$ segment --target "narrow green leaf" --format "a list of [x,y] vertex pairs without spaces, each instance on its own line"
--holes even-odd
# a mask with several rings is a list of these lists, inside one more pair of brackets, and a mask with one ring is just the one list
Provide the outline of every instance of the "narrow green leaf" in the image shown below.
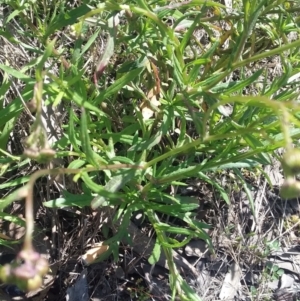
[[250,205],[251,211],[255,220],[255,222],[257,218],[255,208],[254,200],[251,192],[249,188],[249,186],[244,179],[244,178],[239,169],[234,168],[234,171],[235,173],[238,177],[242,183],[243,188],[247,195]]
[[[198,295],[187,283],[182,277],[179,277],[180,281],[180,286],[184,292],[185,296],[185,301],[202,301],[202,300]],[[184,300],[183,298],[182,300]]]
[[6,39],[10,42],[14,44],[16,43],[20,43],[19,42],[10,32],[11,31],[8,31],[0,30],[0,36],[5,38]]
[[205,167],[204,165],[203,171],[209,171],[222,170],[236,168],[252,168],[257,166],[261,164],[261,163],[256,160],[251,159],[247,159],[245,160],[241,160],[237,162],[234,162],[223,164],[220,163],[218,166],[212,167]]
[[207,6],[218,7],[226,9],[226,6],[220,3],[214,1],[200,0],[191,0],[193,1],[183,2],[182,1],[181,6],[194,6],[203,5]]
[[155,225],[155,228],[160,230],[161,231],[178,234],[185,235],[191,236],[190,235],[194,236],[196,235],[194,230],[186,228],[170,226],[169,224],[164,223],[160,222]]
[[263,164],[267,165],[272,163],[272,160],[270,156],[265,152],[263,152],[264,146],[264,145],[261,140],[257,139],[254,135],[246,134],[243,137],[248,144],[252,149],[255,149],[260,148],[261,150],[261,152],[257,154],[258,158],[260,158],[261,162],[264,161],[266,162]]
[[148,257],[148,262],[152,265],[156,264],[160,258],[161,254],[161,246],[159,240],[160,239],[156,239],[156,241],[152,252],[149,258]]
[[220,193],[220,194],[225,201],[228,205],[231,203],[229,198],[228,195],[223,187],[215,181],[211,180],[208,176],[201,172],[198,173],[198,174],[200,178],[204,180],[208,183],[209,183],[215,187]]
[[60,208],[76,206],[80,208],[87,206],[90,206],[93,196],[89,195],[77,195],[65,192],[63,197],[48,201],[47,202],[43,202],[43,205],[50,208]]
[[119,22],[119,18],[118,14],[115,14],[115,15],[109,18],[108,20],[108,24],[109,32],[105,48],[100,60],[97,65],[95,75],[95,79],[96,79],[103,74],[104,70],[107,66],[111,57],[113,56],[114,52],[114,48],[117,30],[117,27]]
[[220,44],[219,40],[217,40],[204,54],[201,58],[211,58],[214,54],[215,52],[218,48]]
[[277,94],[282,88],[284,86],[287,84],[288,80],[292,75],[292,67],[290,63],[285,63],[283,59],[282,61],[285,68],[281,76],[273,80],[271,87],[266,91],[265,95],[271,97],[273,93],[275,93]]
[[68,168],[71,169],[78,169],[85,165],[86,163],[86,161],[79,159],[75,160],[74,160],[69,164]]
[[[135,138],[135,137],[131,135],[127,135],[122,133],[112,133],[106,134],[108,133],[105,133],[101,134],[101,136],[102,139],[107,139],[112,138],[116,144],[116,142],[119,142],[133,146],[131,145],[135,144],[133,142]],[[138,137],[135,139],[137,139],[136,143],[140,143],[142,142],[142,138]]]
[[183,56],[186,47],[188,44],[191,38],[200,19],[201,15],[202,14],[197,14],[195,19],[194,19],[193,23],[189,25],[187,32],[185,33],[183,38],[180,44],[180,51],[182,54]]
[[114,81],[114,83],[102,92],[94,101],[94,105],[97,105],[106,99],[107,99],[118,92],[126,85],[131,81],[132,81],[142,72],[144,68],[137,68],[139,69],[135,69],[127,73],[120,78]]
[[25,221],[22,219],[16,216],[14,216],[4,212],[0,212],[0,218],[7,221],[14,223],[22,227],[25,227],[26,225]]
[[190,241],[193,237],[191,234],[190,236],[186,238],[182,241],[180,242],[176,240],[169,237],[168,237],[167,241],[165,241],[161,242],[162,246],[170,248],[179,248],[183,247],[190,242]]
[[44,50],[43,55],[39,58],[38,63],[35,67],[36,67],[36,78],[38,79],[36,80],[41,80],[41,79],[37,77],[38,75],[41,76],[42,74],[43,69],[45,68],[45,64],[52,53],[55,45],[56,40],[54,40],[52,41],[46,45],[46,49]]
[[71,144],[76,152],[80,152],[77,141],[76,136],[74,120],[75,116],[73,109],[74,108],[70,108],[69,113],[69,122],[68,131],[69,137]]
[[21,184],[27,183],[29,181],[29,177],[25,176],[25,177],[18,178],[2,184],[0,184],[0,190],[2,189],[9,188],[17,186]]
[[79,56],[78,59],[82,57],[86,51],[87,52],[90,48],[91,46],[95,41],[99,35],[99,33],[101,30],[101,28],[97,29],[99,30],[96,30],[86,43],[82,49],[82,51],[81,51]]
[[123,63],[119,69],[118,68],[118,73],[126,73],[136,69],[145,68],[149,63],[149,59],[145,56],[139,57],[136,61],[128,62]]
[[18,115],[10,119],[5,125],[0,135],[0,149],[1,149],[5,150],[10,136],[15,126],[15,124],[18,118]]
[[192,66],[200,66],[211,62],[211,59],[203,57],[195,60],[194,60],[191,62],[187,64],[186,65],[184,68],[184,70],[189,67]]
[[85,153],[87,161],[95,167],[99,166],[102,162],[102,164],[106,164],[108,162],[106,162],[97,154],[92,150],[91,143],[90,141],[88,127],[87,114],[84,108],[82,108],[81,121],[81,129],[80,127],[81,133],[81,137],[83,152]]
[[8,240],[0,239],[0,245],[3,246],[8,247],[6,248],[11,248],[12,250],[16,249],[10,246],[12,245],[19,244],[21,243],[21,240]]
[[35,80],[25,74],[10,67],[2,64],[0,64],[0,68],[8,74],[12,76],[25,82],[33,84]]
[[98,200],[99,206],[106,206],[110,204],[105,200],[116,200],[120,199],[125,196],[121,193],[113,192],[111,192],[107,190],[101,185],[99,185],[92,180],[86,172],[81,173],[81,177],[84,182],[89,189],[98,194],[100,195],[98,196],[92,200],[92,204],[94,201],[94,200]]
[[189,79],[187,77],[185,81],[185,79],[183,71],[184,66],[181,66],[181,65],[178,59],[175,54],[173,54],[172,59],[172,63],[174,74],[174,78],[179,87],[182,89],[185,87],[183,86],[188,84],[187,80]]
[[206,224],[190,218],[187,214],[184,214],[186,215],[181,217],[183,221],[185,221],[190,228],[190,229],[194,230],[194,237],[196,237],[205,241],[208,245],[213,254],[213,251],[214,253],[212,243],[210,237],[205,230],[205,229],[209,229],[211,228],[210,226]]
[[199,206],[199,205],[195,203],[190,203],[192,204],[183,204],[163,205],[157,204],[153,205],[154,208],[152,209],[168,214],[174,214],[182,212],[189,212],[194,210],[198,208]]
[[94,192],[99,193],[103,191],[104,189],[104,187],[102,185],[96,184],[86,172],[83,172],[79,175],[81,175],[81,178],[87,186],[90,189]]
[[247,86],[248,86],[256,81],[261,75],[264,70],[262,69],[257,71],[251,76],[242,81],[237,82],[221,83],[212,88],[211,91],[215,93],[223,93],[227,95],[229,95],[232,93],[237,92],[242,90]]
[[22,13],[22,9],[16,9],[11,12],[13,13],[10,13],[7,17],[5,21],[6,21],[7,24],[9,22],[21,13]]
[[5,97],[6,93],[9,89],[11,85],[11,81],[9,80],[8,76],[4,75],[3,77],[3,81],[0,87],[0,107],[2,111],[3,107],[3,104],[5,100]]
[[229,94],[228,95],[235,92],[240,91],[241,91],[247,86],[253,83],[260,77],[264,70],[262,69],[257,71],[253,74],[253,75],[246,79],[242,81],[237,83],[237,84],[230,87],[223,92],[227,94]]
[[88,13],[91,9],[86,5],[81,5],[73,9],[71,9],[67,11],[61,13],[54,18],[52,22],[47,28],[47,30],[45,34],[45,39],[47,38],[57,30],[58,30],[69,25],[71,25],[77,23],[78,19]]
[[20,188],[15,190],[11,193],[5,198],[4,199],[0,199],[0,211],[4,210],[7,206],[14,202],[14,201],[23,199],[27,192],[27,187],[22,187]]
[[91,147],[91,145],[89,137],[88,125],[87,116],[86,112],[84,108],[82,108],[81,117],[81,138],[83,151],[86,156],[86,160],[94,166],[97,166],[98,164],[95,160],[94,153]]
[[[136,174],[137,170],[132,169],[123,174],[115,176],[108,181],[104,188],[107,191],[114,193],[121,189],[127,183],[134,178],[135,174]],[[92,202],[91,205],[92,209],[96,209],[97,208],[103,203],[106,201],[105,196],[101,195],[95,197]]]
[[127,150],[131,152],[134,152],[139,151],[148,150],[152,148],[160,142],[162,137],[162,133],[160,131],[148,139],[143,141],[143,142],[133,145],[132,147]]
[[129,164],[133,165],[136,163],[134,162],[128,158],[126,157],[116,156],[111,159],[109,160],[112,162],[125,164]]
[[[13,118],[17,118],[24,109],[23,103],[22,102],[20,98],[16,98],[4,108],[0,110],[0,128],[4,126],[6,122],[7,122]],[[28,85],[30,86],[26,87],[26,89],[27,91],[23,91],[22,94],[23,100],[28,101],[32,96],[33,86]],[[31,91],[28,91],[27,89],[30,89],[31,87]]]
[[[191,68],[193,69],[189,72],[188,77],[188,79],[189,83],[193,83],[194,82],[198,79],[201,74],[201,71],[200,73],[202,66],[202,64],[198,63],[200,64],[196,64]],[[202,61],[206,61],[209,59],[199,59]]]

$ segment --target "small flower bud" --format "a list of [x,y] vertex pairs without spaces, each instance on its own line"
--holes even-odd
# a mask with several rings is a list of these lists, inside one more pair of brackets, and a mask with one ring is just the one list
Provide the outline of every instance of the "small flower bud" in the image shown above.
[[27,283],[27,289],[25,290],[29,291],[33,291],[41,287],[43,283],[42,278],[40,275],[37,275],[33,278],[28,280]]
[[283,155],[282,162],[282,166],[284,171],[287,176],[292,176],[296,175],[300,173],[300,150],[298,149],[291,149],[293,150],[289,150]]
[[47,271],[48,273],[49,267],[47,260],[45,258],[41,258],[36,262],[36,266],[35,267],[38,274],[38,275],[42,276],[46,275]]
[[284,182],[280,190],[280,196],[285,199],[291,199],[296,198],[300,196],[300,182],[292,178],[287,178]]
[[45,148],[41,150],[40,151],[39,156],[37,161],[41,163],[46,163],[52,160],[56,154],[57,153],[53,150],[49,148]]
[[11,266],[8,264],[5,265],[0,268],[0,278],[2,282],[8,283],[10,282],[11,274]]
[[33,276],[35,277],[26,280],[24,279],[16,279],[16,284],[20,290],[27,291],[27,292],[36,290],[37,289],[42,286],[42,277],[38,275]]
[[27,106],[29,110],[31,113],[35,113],[37,110],[37,103],[35,98],[32,99],[32,100],[27,103]]

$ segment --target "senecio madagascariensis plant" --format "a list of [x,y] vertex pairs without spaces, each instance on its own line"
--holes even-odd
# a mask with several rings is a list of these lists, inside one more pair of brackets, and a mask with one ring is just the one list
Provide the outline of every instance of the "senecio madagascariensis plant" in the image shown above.
[[0,278],[3,282],[17,285],[21,290],[26,291],[32,291],[38,289],[42,284],[43,277],[47,274],[49,267],[47,260],[38,253],[31,249],[29,250],[22,250],[18,255],[15,261],[10,264],[6,264],[0,268]]

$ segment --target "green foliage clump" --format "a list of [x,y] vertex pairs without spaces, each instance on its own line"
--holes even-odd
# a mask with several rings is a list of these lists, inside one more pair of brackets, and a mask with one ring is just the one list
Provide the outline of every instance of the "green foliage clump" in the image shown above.
[[[18,166],[29,163],[29,159],[43,163],[55,156],[69,162],[68,167],[41,171],[31,177],[23,177],[0,184],[0,189],[26,184],[22,188],[2,199],[0,205],[1,211],[17,198],[26,197],[26,205],[32,203],[32,187],[36,178],[50,174],[75,174],[74,181],[80,183],[83,193],[78,196],[67,190],[62,198],[44,203],[46,207],[90,206],[94,209],[118,208],[113,219],[119,226],[117,234],[105,241],[110,246],[107,255],[113,254],[117,259],[119,242],[126,236],[131,216],[141,210],[153,226],[156,234],[156,244],[150,261],[155,264],[161,252],[165,253],[170,269],[170,283],[174,297],[177,293],[182,300],[200,300],[179,274],[172,258],[172,249],[183,245],[193,238],[202,238],[210,244],[209,237],[204,230],[210,226],[196,219],[195,212],[198,206],[192,198],[169,193],[170,187],[186,186],[187,179],[195,178],[214,187],[229,205],[230,199],[226,190],[213,175],[217,171],[229,169],[236,173],[238,181],[248,194],[253,208],[254,204],[240,169],[260,168],[271,163],[272,154],[279,148],[292,146],[300,138],[298,103],[299,53],[300,39],[290,39],[290,33],[299,34],[299,4],[293,1],[247,0],[233,2],[233,8],[227,8],[219,2],[196,0],[173,3],[166,1],[80,1],[80,5],[69,6],[66,1],[5,1],[9,12],[0,31],[2,37],[16,47],[21,44],[31,58],[20,70],[1,62],[0,67],[3,77],[0,93],[0,125],[1,177]],[[25,104],[34,104],[37,115],[22,156],[7,153],[6,145]],[[43,102],[55,110],[62,104],[67,114],[61,137],[52,145],[48,144],[43,123],[39,119]],[[24,83],[21,92],[7,104],[4,99],[12,84],[12,78]],[[272,75],[268,61],[276,58],[282,72]],[[169,224],[161,217],[166,215],[180,219],[184,226]],[[17,34],[8,29],[13,20],[21,25]],[[175,233],[183,235],[183,241],[178,241],[170,236]],[[286,159],[285,170],[295,170]],[[27,222],[33,223],[29,208]],[[299,158],[293,158],[298,172]],[[30,240],[31,231],[25,238]],[[96,55],[101,50],[101,57]]]

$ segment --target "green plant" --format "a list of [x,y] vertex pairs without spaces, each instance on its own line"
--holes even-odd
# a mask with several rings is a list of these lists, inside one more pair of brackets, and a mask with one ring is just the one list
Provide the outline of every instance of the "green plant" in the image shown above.
[[132,289],[128,288],[128,289],[130,293],[131,298],[134,298],[139,301],[145,301],[150,299],[148,298],[152,296],[151,295],[149,292],[145,291],[145,289],[144,287],[140,285],[140,281],[138,280],[136,284],[137,284],[137,287],[134,289]]
[[272,263],[268,263],[266,266],[265,270],[263,274],[266,277],[270,278],[272,280],[279,280],[280,277],[284,274],[284,270],[280,269],[277,265],[273,265]]
[[277,251],[280,249],[280,245],[278,240],[274,240],[276,241],[266,241],[265,244],[266,247],[264,251],[263,255],[265,258],[272,253],[272,252]]
[[[1,63],[0,68],[4,75],[0,93],[2,105],[0,111],[0,142],[2,173],[13,171],[16,165],[28,164],[29,158],[43,164],[54,156],[70,161],[67,168],[41,170],[34,174],[1,184],[0,188],[25,185],[1,200],[0,209],[4,209],[17,198],[27,197],[25,251],[30,243],[32,232],[32,191],[34,183],[39,177],[57,174],[75,174],[74,181],[78,182],[83,192],[77,196],[66,190],[62,198],[45,202],[46,207],[90,206],[94,209],[109,210],[112,206],[117,209],[112,220],[118,227],[118,232],[104,242],[110,246],[105,256],[112,254],[117,261],[119,242],[128,236],[127,229],[134,212],[142,211],[154,228],[157,241],[150,260],[154,264],[163,251],[168,261],[172,299],[178,294],[182,300],[201,300],[179,273],[173,259],[172,249],[182,246],[194,238],[204,239],[211,246],[209,237],[204,230],[210,226],[194,218],[198,206],[192,198],[169,194],[168,188],[186,185],[187,178],[197,178],[215,188],[227,204],[231,203],[227,191],[214,176],[215,172],[228,169],[232,171],[249,197],[253,210],[255,205],[240,168],[258,168],[271,163],[272,152],[282,147],[290,149],[300,136],[299,125],[299,106],[296,102],[298,86],[291,79],[299,74],[299,40],[290,42],[287,36],[292,31],[299,32],[298,20],[299,4],[290,1],[246,0],[234,2],[234,12],[228,13],[223,5],[216,2],[197,0],[172,4],[167,1],[109,1],[99,4],[93,1],[83,1],[76,7],[70,7],[63,1],[28,3],[21,1],[6,1],[11,11],[6,20],[7,25],[13,19],[20,23],[26,40],[1,29],[0,34],[17,47],[21,42],[35,55],[20,71]],[[23,156],[14,156],[6,151],[6,144],[20,114],[24,110],[23,101],[27,103],[33,98],[33,108],[38,110]],[[61,102],[68,112],[68,119],[63,128],[63,136],[50,147],[39,117],[40,108],[46,95],[48,104],[55,108]],[[261,61],[276,55],[284,71],[271,82],[267,81],[269,69]],[[4,96],[11,86],[10,77],[25,83],[20,95],[4,106]],[[106,31],[106,42],[98,62],[86,68],[85,62],[92,56],[103,31]],[[196,34],[204,28],[211,42],[203,46]],[[56,35],[62,29],[72,42],[72,46],[62,47],[64,41]],[[166,222],[165,215],[181,220],[182,226]],[[294,162],[286,164],[286,170],[294,172]],[[183,241],[175,240],[173,233],[184,235]],[[27,43],[34,37],[37,41],[33,48]],[[56,65],[60,66],[55,74],[51,71]],[[232,79],[234,73],[238,74],[239,80]],[[46,76],[51,80],[43,84]],[[35,69],[35,79],[30,73]]]

